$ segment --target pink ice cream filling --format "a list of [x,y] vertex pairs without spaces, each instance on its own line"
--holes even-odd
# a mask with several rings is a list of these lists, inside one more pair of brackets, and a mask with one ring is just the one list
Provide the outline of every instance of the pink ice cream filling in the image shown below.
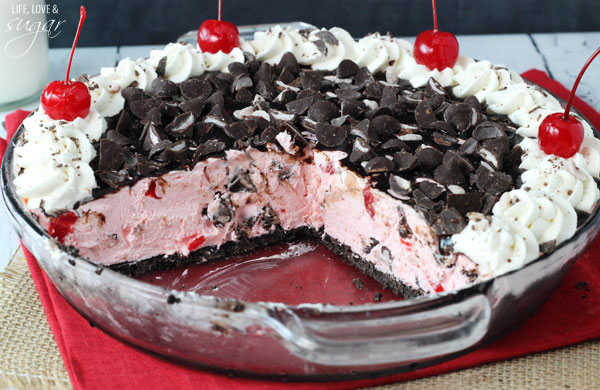
[[[103,197],[83,204],[74,211],[78,217],[61,240],[64,244],[77,248],[81,255],[103,266],[173,255],[187,256],[199,248],[219,247],[227,242],[262,236],[273,232],[277,225],[287,231],[308,226],[348,247],[364,261],[372,263],[375,269],[411,288],[426,293],[457,289],[472,284],[477,265],[464,256],[442,255],[439,250],[439,239],[424,217],[410,205],[370,186],[367,180],[341,165],[340,161],[347,154],[337,151],[306,151],[303,156],[250,149],[243,151],[229,150],[224,158],[209,158],[195,165],[193,169],[173,171],[156,178],[146,178]],[[38,210],[41,225],[49,230],[52,221]],[[236,191],[230,190],[237,179]],[[265,223],[266,219],[277,223]]]

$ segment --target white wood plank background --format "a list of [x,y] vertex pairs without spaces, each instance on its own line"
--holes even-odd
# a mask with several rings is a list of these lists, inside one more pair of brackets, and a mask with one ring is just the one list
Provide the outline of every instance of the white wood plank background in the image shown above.
[[[518,72],[534,68],[545,70],[554,78],[570,88],[584,62],[600,44],[600,32],[580,33],[528,34],[458,36],[462,52],[476,59],[486,59],[498,64],[503,64]],[[72,75],[83,73],[96,74],[101,66],[113,66],[122,58],[129,57],[133,59],[146,56],[155,46],[127,46],[125,47],[111,47],[79,48],[76,53],[72,67]],[[0,203],[0,270],[4,268],[18,247],[18,237],[10,226],[4,205]],[[578,95],[600,111],[600,59],[590,66],[578,89]],[[63,79],[70,49],[51,49],[50,54],[50,80]],[[4,117],[9,112],[0,112],[0,122],[4,122]],[[5,129],[0,125],[0,138],[5,136]],[[26,109],[36,108],[37,102],[22,108]]]

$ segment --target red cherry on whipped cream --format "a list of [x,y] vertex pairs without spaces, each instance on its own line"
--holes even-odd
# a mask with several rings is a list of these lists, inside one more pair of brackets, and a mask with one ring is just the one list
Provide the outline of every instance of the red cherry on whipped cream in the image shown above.
[[459,52],[459,45],[457,39],[452,33],[439,31],[438,28],[436,4],[435,0],[432,1],[434,25],[434,29],[421,32],[416,38],[413,51],[416,62],[426,66],[431,70],[436,69],[440,71],[448,67],[452,68],[455,64],[458,58]]
[[65,81],[54,81],[48,84],[44,89],[41,96],[41,105],[48,116],[55,120],[62,120],[71,121],[79,117],[85,118],[89,112],[91,104],[91,97],[87,87],[83,82],[69,80],[69,76],[74,52],[80,34],[81,28],[86,17],[86,11],[84,6],[80,7],[80,18],[75,38],[73,43],[67,69]]
[[232,23],[221,20],[222,10],[222,0],[219,0],[218,20],[211,19],[204,21],[199,28],[197,38],[199,47],[203,52],[214,53],[221,51],[225,53],[230,53],[235,47],[239,47],[239,33],[237,27]]
[[600,46],[586,62],[580,72],[572,88],[564,113],[554,113],[547,116],[540,125],[538,135],[540,148],[547,154],[552,154],[560,157],[567,158],[571,157],[579,151],[584,137],[584,128],[580,121],[573,116],[569,114],[573,98],[579,83],[583,75],[591,63],[600,52]]

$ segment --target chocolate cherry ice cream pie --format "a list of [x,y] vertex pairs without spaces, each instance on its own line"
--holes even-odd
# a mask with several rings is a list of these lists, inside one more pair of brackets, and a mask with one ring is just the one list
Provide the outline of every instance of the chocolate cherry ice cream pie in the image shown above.
[[547,116],[564,110],[555,98],[505,67],[459,55],[448,67],[429,68],[416,55],[412,44],[389,35],[371,34],[357,40],[341,28],[302,30],[276,27],[256,34],[253,40],[236,42],[231,51],[212,53],[192,44],[170,43],[164,49],[152,51],[147,59],[122,59],[115,68],[101,68],[99,75],[76,79],[89,93],[89,108],[68,119],[58,118],[45,103],[25,120],[14,158],[15,188],[29,210],[60,246],[103,266],[138,275],[148,271],[240,253],[298,237],[314,237],[368,275],[400,294],[412,296],[459,289],[519,268],[571,238],[599,198],[600,145],[587,122],[578,117],[585,135],[570,157],[545,153],[537,139],[540,125]]

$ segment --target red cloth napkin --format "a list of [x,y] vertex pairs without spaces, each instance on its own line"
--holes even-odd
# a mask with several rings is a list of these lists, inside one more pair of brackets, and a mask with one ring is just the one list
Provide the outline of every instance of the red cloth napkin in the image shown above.
[[7,133],[6,140],[1,138],[0,139],[0,163],[7,147],[8,140],[9,142],[15,132],[22,122],[30,113],[30,111],[25,111],[20,109],[6,116],[5,121],[5,126]]
[[[559,347],[600,337],[600,261],[600,238],[592,246],[572,268],[561,287],[535,315],[517,330],[493,344],[451,361],[413,372],[371,380],[309,383],[285,383],[238,378],[232,378],[179,365],[142,352],[113,339],[92,326],[69,306],[38,266],[32,255],[26,250],[27,260],[53,333],[75,389],[103,389],[110,388],[145,389],[149,387],[157,389],[194,389],[198,388],[215,389],[349,389],[419,378]],[[541,71],[531,70],[522,75],[566,99],[569,91]],[[580,99],[576,99],[574,105],[582,114],[592,121],[596,128],[600,128],[600,114]]]

